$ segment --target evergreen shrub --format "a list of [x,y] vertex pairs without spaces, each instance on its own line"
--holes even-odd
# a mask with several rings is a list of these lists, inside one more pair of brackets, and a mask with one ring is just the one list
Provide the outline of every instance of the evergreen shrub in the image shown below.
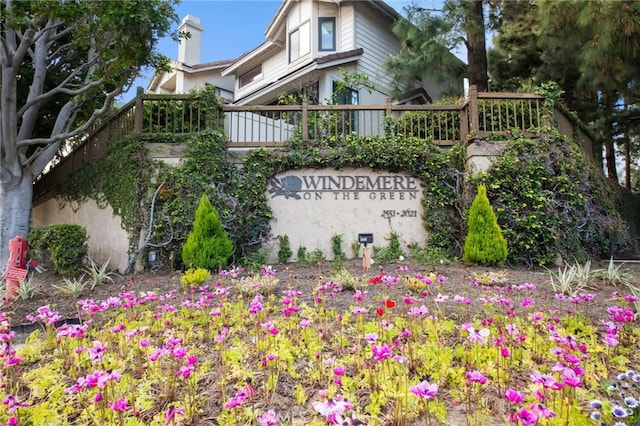
[[65,224],[52,224],[33,228],[27,237],[29,246],[29,249],[32,253],[31,257],[46,265],[52,266],[57,274],[64,276],[74,276],[79,274],[82,270],[83,260],[87,253],[88,246],[87,245],[88,236],[85,228],[81,225],[64,223]]
[[223,229],[217,210],[212,205],[206,195],[202,195],[198,207],[196,211],[193,229],[189,234],[186,241],[182,247],[182,259],[185,265],[191,268],[202,268],[210,270],[215,270],[227,265],[229,259],[233,251],[233,245]]
[[463,260],[467,262],[485,265],[500,265],[504,263],[507,257],[507,244],[488,199],[485,185],[479,185],[476,196],[470,208],[468,218],[468,233],[464,243]]
[[282,264],[286,263],[291,256],[293,255],[293,251],[291,250],[290,243],[288,235],[286,234],[280,237],[280,245],[278,253],[278,262]]

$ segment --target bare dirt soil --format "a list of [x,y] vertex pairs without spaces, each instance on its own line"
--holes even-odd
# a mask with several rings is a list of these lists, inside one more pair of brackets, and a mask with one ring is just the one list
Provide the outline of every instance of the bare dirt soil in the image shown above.
[[[437,282],[430,289],[423,302],[429,307],[438,293],[448,296],[460,295],[474,300],[487,294],[487,287],[470,285],[471,278],[481,276],[501,276],[501,286],[507,294],[509,285],[535,284],[536,289],[526,294],[539,307],[566,308],[566,302],[560,303],[554,298],[549,271],[543,268],[528,269],[521,267],[483,267],[456,263],[433,268],[422,266],[411,260],[382,265],[375,264],[367,270],[363,269],[361,260],[355,259],[343,262],[342,267],[350,272],[355,279],[355,288],[367,290],[374,300],[383,293],[390,298],[401,298],[410,293],[406,286],[397,285],[390,289],[369,284],[369,279],[381,274],[407,276],[419,273],[425,275],[434,272],[447,279],[442,282]],[[25,328],[25,332],[32,326],[25,316],[35,314],[39,306],[48,305],[66,319],[72,319],[78,316],[78,302],[54,287],[64,284],[63,278],[50,272],[44,272],[33,276],[36,293],[33,298],[25,300],[18,298],[11,301],[5,310],[9,311],[12,325],[17,328]],[[153,291],[161,295],[174,291],[183,297],[189,296],[180,280],[181,271],[165,270],[144,271],[125,276],[112,276],[114,281],[107,281],[91,290],[86,286],[79,299],[103,300],[125,291],[142,292]],[[299,289],[311,304],[312,293],[321,280],[330,280],[334,270],[330,264],[316,265],[290,263],[273,265],[277,272],[281,289],[294,288]],[[606,308],[611,305],[612,293],[626,291],[623,287],[616,288],[597,280],[596,287],[587,291],[598,296],[589,304],[588,315],[599,319],[606,318]],[[353,303],[353,290],[346,289],[327,302],[338,311],[347,310]],[[636,284],[640,284],[640,263],[624,263],[623,268],[631,273]],[[594,264],[592,268],[606,269],[607,264]],[[473,304],[466,307],[471,311],[475,309]],[[278,287],[274,293],[280,294]]]

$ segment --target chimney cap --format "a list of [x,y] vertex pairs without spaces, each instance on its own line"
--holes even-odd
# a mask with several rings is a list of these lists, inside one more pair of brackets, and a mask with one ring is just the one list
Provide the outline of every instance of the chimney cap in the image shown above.
[[202,30],[203,28],[200,23],[200,19],[196,16],[189,14],[188,13],[182,20],[181,26],[189,25],[190,26]]

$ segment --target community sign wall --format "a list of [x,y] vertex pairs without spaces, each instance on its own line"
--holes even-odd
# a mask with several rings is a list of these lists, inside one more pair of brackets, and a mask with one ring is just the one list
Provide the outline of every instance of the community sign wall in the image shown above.
[[405,174],[375,171],[365,168],[337,169],[299,169],[277,175],[269,184],[267,189],[270,206],[273,213],[272,225],[271,257],[276,258],[279,245],[278,237],[287,235],[294,255],[290,260],[295,261],[298,247],[306,247],[308,253],[320,248],[328,260],[334,258],[330,240],[335,234],[343,237],[342,251],[350,258],[353,254],[351,248],[352,243],[358,241],[358,234],[369,233],[374,237],[373,246],[385,247],[392,232],[397,234],[404,251],[411,242],[424,246],[427,234],[422,224],[422,189],[419,179]]

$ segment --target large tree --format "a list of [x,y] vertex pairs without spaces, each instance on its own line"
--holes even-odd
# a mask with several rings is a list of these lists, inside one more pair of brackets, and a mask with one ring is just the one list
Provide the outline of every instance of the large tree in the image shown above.
[[406,17],[400,19],[393,27],[393,31],[400,40],[403,48],[399,54],[390,57],[385,64],[387,71],[394,77],[394,91],[398,94],[410,88],[416,78],[421,78],[427,69],[437,78],[464,75],[460,63],[451,53],[463,45],[466,50],[468,65],[466,71],[470,84],[477,86],[478,91],[488,91],[488,85],[485,20],[483,10],[483,0],[445,0],[442,9],[424,9],[418,2],[405,7]]
[[147,65],[158,66],[164,60],[156,51],[157,40],[171,33],[171,25],[178,21],[174,9],[177,0],[68,1],[52,0],[0,0],[0,204],[0,270],[4,268],[8,254],[8,240],[17,235],[25,235],[29,230],[33,181],[69,141],[81,139],[96,121],[109,111],[114,98],[130,87],[141,68]]
[[[570,109],[575,110],[584,121],[592,125],[604,147],[605,163],[608,176],[617,181],[615,143],[621,144],[627,164],[626,185],[630,187],[629,172],[635,147],[633,140],[640,124],[640,112],[638,108],[638,85],[636,80],[640,70],[640,2],[604,0],[599,2],[582,0],[563,1],[541,0],[534,2],[527,0],[510,1],[502,0],[502,14],[497,36],[493,39],[495,48],[489,52],[489,69],[495,88],[515,90],[520,85],[526,90],[531,90],[531,86],[551,80],[557,82],[564,91],[563,100]],[[597,149],[596,154],[599,160],[602,150]]]

